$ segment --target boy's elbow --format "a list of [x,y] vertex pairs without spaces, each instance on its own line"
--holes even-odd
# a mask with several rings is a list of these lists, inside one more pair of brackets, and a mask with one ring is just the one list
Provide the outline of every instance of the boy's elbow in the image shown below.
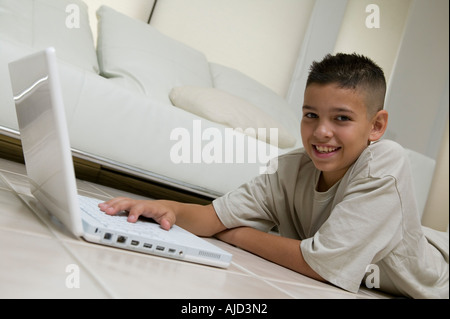
[[182,227],[196,235],[202,237],[212,237],[221,232],[227,229],[223,224],[219,218],[212,204],[201,206],[196,205],[190,207],[193,208],[191,212],[187,214],[188,218],[183,219],[178,225]]

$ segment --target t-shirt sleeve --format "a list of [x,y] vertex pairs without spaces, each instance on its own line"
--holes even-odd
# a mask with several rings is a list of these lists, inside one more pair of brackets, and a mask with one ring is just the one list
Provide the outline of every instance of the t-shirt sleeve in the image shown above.
[[271,230],[278,222],[273,212],[273,196],[271,187],[271,183],[278,178],[276,173],[272,174],[263,174],[258,176],[249,182],[213,201],[214,208],[221,222],[228,228],[233,228],[242,226],[246,226],[267,232]]
[[352,292],[357,292],[366,271],[366,267],[382,259],[401,239],[401,233],[402,205],[399,195],[395,178],[391,176],[380,178],[366,178],[355,181],[349,185],[342,201],[334,207],[330,216],[313,237],[301,241],[301,248],[303,256],[308,265],[328,281],[342,288]]

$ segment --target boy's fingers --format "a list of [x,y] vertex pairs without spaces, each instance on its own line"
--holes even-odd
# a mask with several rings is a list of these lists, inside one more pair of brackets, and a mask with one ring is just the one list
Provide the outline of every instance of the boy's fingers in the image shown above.
[[133,223],[137,221],[140,215],[135,213],[133,214],[130,213],[128,216],[127,221]]
[[160,224],[161,228],[163,228],[165,230],[170,230],[171,226],[172,226],[170,222],[166,219],[162,219]]
[[132,206],[133,200],[128,198],[116,198],[103,203],[101,203],[98,205],[100,209],[101,210],[108,214],[113,215],[119,213],[119,212],[129,210]]
[[119,202],[126,200],[127,200],[127,198],[121,197],[116,197],[99,204],[99,206],[108,206],[106,207],[112,206]]
[[154,202],[150,203],[147,201],[139,201],[128,198],[122,198],[115,198],[107,201],[98,205],[101,210],[110,215],[114,215],[122,211],[128,211],[127,221],[132,223],[136,222],[141,215],[148,217],[153,219],[160,224],[161,228],[168,230],[175,224],[175,217],[172,212],[165,207]]
[[129,222],[133,222],[133,223],[137,221],[139,217],[145,213],[145,208],[143,205],[139,204],[135,204],[134,207],[133,205],[129,211],[127,221]]
[[175,220],[174,220],[168,216],[162,218],[159,223],[162,229],[167,230],[167,231],[171,229],[171,227],[175,224]]

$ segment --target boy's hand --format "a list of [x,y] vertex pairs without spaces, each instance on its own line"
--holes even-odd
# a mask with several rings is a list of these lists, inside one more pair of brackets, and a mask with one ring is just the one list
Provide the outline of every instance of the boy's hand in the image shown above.
[[135,223],[141,215],[155,220],[163,229],[168,230],[175,224],[176,220],[175,212],[167,205],[160,201],[142,200],[136,200],[129,198],[119,197],[107,201],[98,205],[101,211],[102,211],[109,215],[114,215],[122,211],[126,211],[129,213],[127,221]]
[[165,230],[169,230],[175,223],[186,230],[199,236],[209,237],[226,229],[218,217],[212,204],[204,205],[184,203],[166,200],[136,200],[129,198],[119,197],[107,201],[98,205],[100,210],[110,215],[115,215],[122,211],[128,211],[128,222],[136,222],[140,216],[154,219]]

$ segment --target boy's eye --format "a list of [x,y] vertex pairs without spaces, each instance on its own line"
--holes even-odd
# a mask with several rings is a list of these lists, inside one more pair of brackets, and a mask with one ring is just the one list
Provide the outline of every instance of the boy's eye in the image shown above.
[[317,118],[318,116],[314,113],[305,113],[304,117],[307,118]]
[[345,116],[338,116],[336,119],[339,121],[350,121],[351,119],[349,117]]

